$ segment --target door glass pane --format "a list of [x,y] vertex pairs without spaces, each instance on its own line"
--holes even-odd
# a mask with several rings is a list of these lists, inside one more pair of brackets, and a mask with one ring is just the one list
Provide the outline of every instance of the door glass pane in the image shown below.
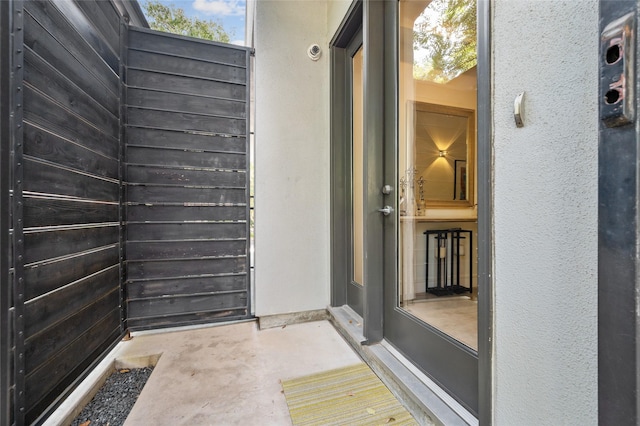
[[398,305],[417,318],[447,334],[470,348],[477,350],[477,331],[476,272],[477,210],[475,200],[476,73],[476,0],[400,0],[399,68],[400,82],[399,109],[398,203],[399,207],[399,271]]
[[363,263],[364,251],[363,222],[364,209],[363,208],[363,193],[364,189],[363,174],[363,54],[363,50],[361,46],[353,56],[352,63],[353,68],[352,95],[352,181],[353,182],[352,193],[353,217],[352,215],[353,261],[353,275],[352,279],[355,283],[364,284],[363,275],[364,267]]

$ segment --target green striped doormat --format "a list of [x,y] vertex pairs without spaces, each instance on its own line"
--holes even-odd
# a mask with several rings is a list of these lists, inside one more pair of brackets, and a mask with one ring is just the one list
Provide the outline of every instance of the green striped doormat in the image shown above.
[[293,424],[299,425],[417,425],[417,423],[406,409],[399,402],[366,364],[362,363],[355,365],[285,381],[281,381]]

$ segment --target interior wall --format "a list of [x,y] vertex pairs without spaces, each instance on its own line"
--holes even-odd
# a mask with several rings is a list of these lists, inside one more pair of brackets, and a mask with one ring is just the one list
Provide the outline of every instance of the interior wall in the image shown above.
[[[255,220],[255,314],[260,316],[326,308],[330,301],[329,251],[329,171],[329,88],[328,10],[327,1],[309,1],[299,2],[267,0],[256,2],[255,35],[256,61],[255,68],[256,103],[255,170],[256,215]],[[313,42],[319,44],[322,50],[322,57],[316,63],[308,57],[306,51]]]
[[[455,79],[445,84],[440,84],[427,81],[416,81],[414,86],[415,94],[415,100],[435,104],[467,109],[476,111],[477,101],[477,97],[476,90],[477,86],[476,67],[462,74]],[[408,66],[413,66],[409,63]]]
[[[495,334],[494,383],[495,424],[596,424],[597,418],[597,158],[598,131],[597,100],[598,4],[597,0],[548,2],[494,0],[492,6],[493,100],[494,161],[493,180]],[[513,118],[514,97],[522,91],[526,91],[524,128],[516,128]]]

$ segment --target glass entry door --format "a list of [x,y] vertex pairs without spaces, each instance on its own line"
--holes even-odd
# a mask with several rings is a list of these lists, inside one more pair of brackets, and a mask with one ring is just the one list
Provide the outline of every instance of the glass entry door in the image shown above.
[[365,288],[369,288],[367,277],[367,234],[366,230],[367,222],[367,177],[365,131],[365,72],[365,49],[363,41],[363,2],[354,2],[350,11],[348,19],[337,33],[331,42],[331,96],[332,100],[331,123],[331,246],[332,306],[350,306],[361,318],[365,316]]
[[345,142],[348,154],[347,171],[346,181],[349,189],[348,201],[349,207],[348,228],[348,260],[347,304],[352,308],[362,317],[365,279],[364,264],[365,249],[364,236],[364,159],[363,114],[364,100],[363,85],[364,81],[363,66],[363,59],[362,31],[358,30],[346,47],[346,87],[349,93],[347,104],[347,129]]
[[351,246],[350,267],[351,272],[347,292],[347,304],[353,308],[359,315],[363,316],[363,286],[365,285],[364,260],[365,251],[364,242],[364,152],[363,125],[363,57],[362,34],[360,30],[347,47],[349,75],[351,92],[350,115],[351,128],[349,141],[351,154],[350,159],[351,202],[350,233]]
[[474,415],[478,416],[479,396],[477,317],[477,199],[475,186],[476,164],[476,83],[475,0],[401,0],[397,2],[355,1],[352,12],[332,42],[332,306],[348,305],[362,317],[363,336],[370,345],[385,339]]
[[[398,5],[397,63],[398,87],[396,106],[397,127],[393,145],[394,156],[386,155],[387,167],[391,166],[397,186],[396,197],[395,248],[385,248],[385,266],[396,271],[395,280],[385,282],[384,337],[476,416],[478,408],[477,235],[477,209],[475,185],[476,161],[477,58],[476,49],[476,0],[399,0]],[[392,142],[386,141],[386,149],[391,150]]]

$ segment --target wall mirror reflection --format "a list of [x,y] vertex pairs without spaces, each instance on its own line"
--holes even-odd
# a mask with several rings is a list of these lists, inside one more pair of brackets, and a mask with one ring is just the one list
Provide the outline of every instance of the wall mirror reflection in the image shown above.
[[431,206],[473,206],[473,188],[475,140],[475,119],[473,110],[420,102],[411,102],[413,112],[410,116],[409,125],[413,127],[407,133],[412,134],[415,142],[414,157],[415,176],[422,179],[414,198],[421,203],[427,208]]

